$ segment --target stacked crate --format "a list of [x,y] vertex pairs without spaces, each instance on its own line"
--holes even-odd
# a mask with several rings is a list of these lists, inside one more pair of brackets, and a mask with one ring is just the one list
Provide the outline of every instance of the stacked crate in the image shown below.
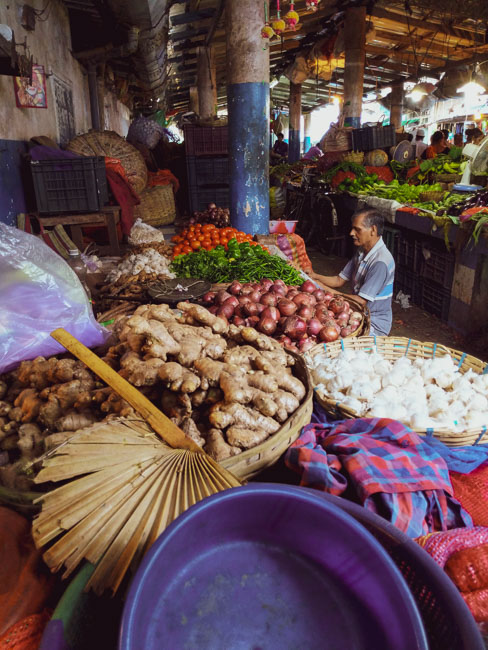
[[204,211],[209,203],[214,203],[219,207],[230,208],[229,179],[228,138],[228,127],[224,126],[218,127],[211,127],[190,125],[184,127],[190,207],[192,211]]
[[396,267],[394,293],[401,291],[410,296],[412,303],[447,322],[449,313],[451,293],[455,264],[455,257],[453,253],[448,251],[443,242],[405,229],[385,227],[384,239],[394,258]]

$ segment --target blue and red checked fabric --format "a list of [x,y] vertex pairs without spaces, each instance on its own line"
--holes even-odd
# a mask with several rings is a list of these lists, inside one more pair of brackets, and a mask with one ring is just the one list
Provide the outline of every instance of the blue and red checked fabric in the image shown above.
[[331,423],[310,424],[303,428],[300,436],[287,452],[285,458],[286,465],[301,475],[301,485],[318,489],[337,495],[352,494],[367,508],[388,520],[411,537],[417,537],[433,531],[472,526],[472,520],[453,496],[447,465],[440,455],[414,432],[396,420],[375,418],[350,420]]

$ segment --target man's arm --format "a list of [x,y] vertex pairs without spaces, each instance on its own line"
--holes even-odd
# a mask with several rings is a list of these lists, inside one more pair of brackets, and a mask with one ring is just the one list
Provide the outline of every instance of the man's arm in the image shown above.
[[342,287],[347,281],[338,275],[334,276],[324,276],[314,272],[309,273],[311,278],[317,281],[328,288],[334,289]]

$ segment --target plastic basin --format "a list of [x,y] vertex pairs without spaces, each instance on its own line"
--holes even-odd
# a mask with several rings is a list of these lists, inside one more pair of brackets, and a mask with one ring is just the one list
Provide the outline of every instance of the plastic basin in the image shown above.
[[216,650],[325,650],[406,650],[427,649],[422,622],[413,598],[399,571],[378,542],[353,518],[317,495],[292,486],[256,484],[219,493],[195,505],[175,521],[154,544],[135,575],[123,613],[119,646],[123,650],[183,649]]

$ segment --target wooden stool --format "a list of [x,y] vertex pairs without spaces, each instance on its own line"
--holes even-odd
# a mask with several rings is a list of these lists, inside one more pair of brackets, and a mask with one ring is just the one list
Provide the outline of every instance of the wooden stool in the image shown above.
[[120,206],[104,206],[99,212],[86,214],[66,214],[55,216],[41,216],[35,212],[36,217],[43,226],[54,226],[59,225],[66,226],[70,226],[72,239],[81,252],[83,249],[83,238],[82,227],[105,225],[108,231],[109,245],[107,252],[113,256],[120,256],[120,247],[117,232],[117,224],[120,220]]

